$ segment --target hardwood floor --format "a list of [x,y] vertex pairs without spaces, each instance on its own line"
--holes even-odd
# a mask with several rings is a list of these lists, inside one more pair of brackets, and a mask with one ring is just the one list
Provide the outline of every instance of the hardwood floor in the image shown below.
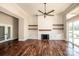
[[0,56],[71,56],[78,55],[79,57],[79,47],[77,47],[70,43],[63,40],[57,40],[59,41],[55,40],[28,40],[23,42],[19,41],[11,41],[3,43],[0,43]]

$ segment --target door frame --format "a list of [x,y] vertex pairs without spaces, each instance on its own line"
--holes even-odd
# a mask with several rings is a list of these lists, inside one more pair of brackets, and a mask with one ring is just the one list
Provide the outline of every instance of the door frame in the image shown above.
[[13,40],[13,32],[12,28],[13,29],[12,25],[5,24],[1,24],[0,22],[0,26],[4,26],[5,28],[5,34],[6,34],[8,27],[10,27],[11,28],[11,33],[10,31],[11,36],[10,39],[6,39],[7,36],[5,35],[5,39],[6,40],[0,41],[0,43],[5,42],[11,40]]

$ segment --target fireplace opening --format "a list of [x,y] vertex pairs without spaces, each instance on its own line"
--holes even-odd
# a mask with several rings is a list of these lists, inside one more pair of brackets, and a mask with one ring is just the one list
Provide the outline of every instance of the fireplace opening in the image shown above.
[[41,34],[41,39],[49,39],[49,34]]

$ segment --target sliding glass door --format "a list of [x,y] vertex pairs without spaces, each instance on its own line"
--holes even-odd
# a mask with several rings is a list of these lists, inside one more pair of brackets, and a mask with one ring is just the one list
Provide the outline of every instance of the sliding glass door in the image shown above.
[[73,23],[73,34],[74,44],[78,45],[79,47],[79,20],[75,21]]
[[[67,31],[68,35],[67,33],[68,41],[71,42],[70,44],[69,42],[68,45],[69,48],[68,49],[68,54],[71,55],[79,55],[79,48],[76,46],[79,46],[79,20],[77,20],[75,21],[67,22],[67,28],[68,30]],[[72,45],[71,43],[75,44],[76,45]]]
[[73,43],[79,46],[79,20],[71,22],[69,22],[67,24],[68,32],[67,36],[68,34],[68,41]]

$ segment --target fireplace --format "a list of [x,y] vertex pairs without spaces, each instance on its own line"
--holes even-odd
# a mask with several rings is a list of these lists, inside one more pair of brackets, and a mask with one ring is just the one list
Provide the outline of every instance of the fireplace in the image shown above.
[[41,39],[47,39],[48,41],[49,37],[49,34],[41,34]]

